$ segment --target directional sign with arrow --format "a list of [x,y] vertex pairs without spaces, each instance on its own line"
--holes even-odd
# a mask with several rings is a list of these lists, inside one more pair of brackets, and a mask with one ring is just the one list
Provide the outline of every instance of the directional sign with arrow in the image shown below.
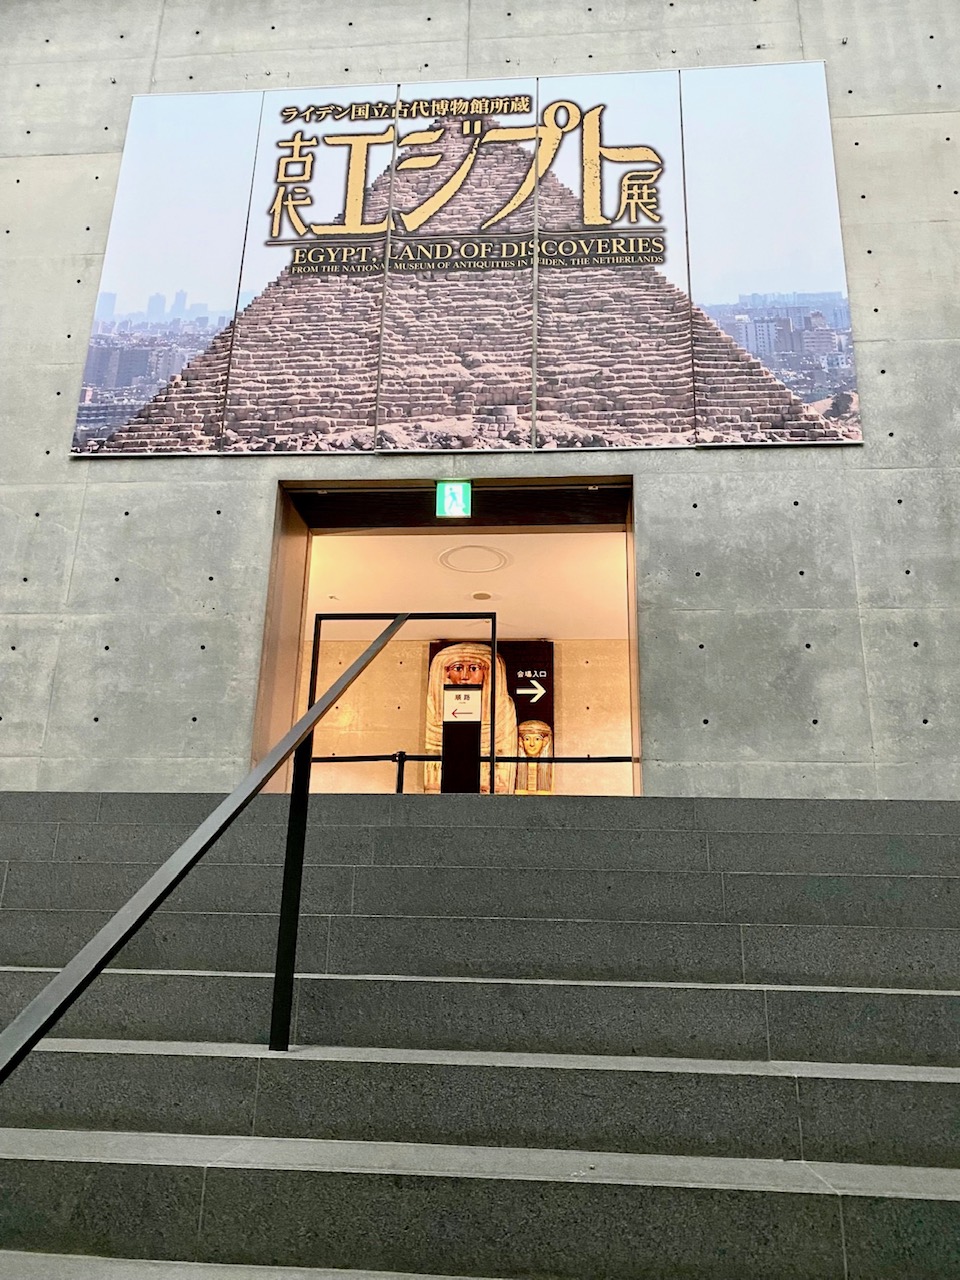
[[478,686],[458,686],[444,686],[443,718],[445,722],[479,722],[482,708],[482,689]]
[[[528,720],[539,721],[554,729],[555,699],[554,668],[554,643],[548,640],[521,640],[510,639],[499,642],[498,652],[506,672],[508,692],[515,705],[518,724]],[[444,720],[448,725],[480,722],[482,714],[480,690],[467,686],[448,686],[444,692]],[[431,661],[441,648],[466,638],[454,636],[431,641],[429,656]],[[471,698],[475,699],[473,713],[461,709],[471,706]]]
[[511,640],[503,641],[500,648],[507,670],[508,689],[515,704],[518,724],[528,721],[536,721],[554,728],[554,703],[555,695],[554,672],[554,644],[548,640]]
[[529,697],[531,705],[537,702],[544,697],[547,691],[543,684],[538,679],[531,677],[531,682],[530,687],[516,689],[516,695],[519,697]]

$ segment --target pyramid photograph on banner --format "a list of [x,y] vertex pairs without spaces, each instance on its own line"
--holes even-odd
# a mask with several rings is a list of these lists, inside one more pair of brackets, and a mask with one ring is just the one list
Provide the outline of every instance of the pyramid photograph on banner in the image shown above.
[[[265,93],[242,284],[250,303],[237,314],[223,437],[224,452],[370,451],[374,449],[389,196],[394,148],[392,140],[365,146],[361,212],[365,223],[383,226],[364,240],[369,273],[295,274],[292,261],[277,273],[284,258],[292,258],[304,224],[337,227],[344,220],[345,153],[355,154],[349,144],[321,145],[329,133],[348,140],[388,133],[396,108],[396,85],[275,92]],[[300,109],[300,119],[284,124],[294,104]],[[372,123],[367,108],[375,106],[381,120]],[[341,238],[335,233],[324,243],[338,247]],[[311,197],[309,204],[298,204],[301,190]],[[323,114],[334,102],[339,110]]]
[[539,239],[536,444],[543,449],[569,448],[682,446],[696,443],[681,148],[679,77],[676,72],[602,76],[600,95],[595,76],[540,78],[541,107],[552,119],[558,112],[566,127],[555,161],[537,190]]
[[[819,63],[782,67],[277,91],[257,97],[260,134],[248,169],[249,209],[234,314],[124,421],[77,432],[73,449],[79,453],[436,452],[675,447],[858,442],[861,438],[825,90]],[[750,77],[757,71],[800,89],[818,128],[800,157],[809,163],[808,193],[777,219],[761,201],[757,220],[740,193],[758,188],[760,176],[726,164],[716,140],[729,121],[752,116],[744,168],[757,167],[770,140]],[[768,126],[783,131],[791,97]],[[136,321],[110,341],[122,343],[140,332]]]
[[[398,154],[392,188],[393,224],[386,284],[377,443],[380,450],[529,450],[533,439],[535,148],[529,135],[538,123],[535,79],[471,82],[467,99],[462,83],[401,85],[400,100],[410,111],[416,103],[461,111],[426,121],[411,116],[398,121]],[[530,195],[499,217],[528,180]],[[421,222],[432,202],[440,207]]]

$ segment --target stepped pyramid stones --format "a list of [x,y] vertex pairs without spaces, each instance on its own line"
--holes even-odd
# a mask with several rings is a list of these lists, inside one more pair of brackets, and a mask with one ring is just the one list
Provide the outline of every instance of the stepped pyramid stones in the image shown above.
[[[689,300],[653,267],[629,265],[578,269],[540,265],[538,285],[537,390],[537,446],[544,448],[648,447],[656,445],[689,445],[696,442]],[[546,231],[558,233],[579,231],[580,201],[550,172],[541,182],[538,194],[539,225]]]
[[528,449],[531,443],[533,382],[533,268],[504,271],[420,271],[401,278],[388,275],[383,340],[378,447],[385,449]]
[[697,307],[692,310],[695,389],[697,407],[698,443],[725,443],[742,441],[746,443],[785,443],[823,439],[841,439],[841,431],[823,419],[817,411],[801,401],[767,370],[758,359],[745,351]]
[[[532,433],[534,314],[533,258],[534,202],[530,199],[488,232],[517,242],[519,267],[478,270],[387,271],[379,412],[378,448],[389,449],[530,449]],[[394,247],[439,236],[456,243],[475,236],[479,227],[509,199],[529,170],[533,153],[518,145],[501,144],[478,148],[476,159],[458,194],[414,235],[393,236]],[[443,158],[432,171],[395,171],[392,198],[395,220],[422,203],[426,194],[438,189],[459,166],[473,141],[463,134],[460,119],[444,120]],[[386,187],[373,183],[371,207],[377,216],[385,209]],[[436,147],[410,146],[404,154],[436,151]]]
[[542,267],[539,274],[538,325],[537,445],[544,448],[642,447],[693,444],[696,439],[688,300],[651,267],[626,266],[579,270],[560,267]]
[[[86,451],[197,452],[424,450],[644,447],[731,443],[792,443],[857,437],[848,428],[826,421],[723,332],[654,266],[550,267],[533,268],[534,217],[542,230],[583,232],[579,199],[551,172],[540,182],[537,194],[485,233],[516,241],[518,266],[480,270],[389,268],[385,275],[293,275],[286,268],[129,423],[104,440],[90,441]],[[504,143],[482,147],[458,194],[411,235],[405,229],[391,234],[391,251],[437,236],[455,243],[477,236],[482,223],[505,204],[529,170],[532,151],[520,144]],[[442,160],[431,170],[387,168],[369,187],[364,216],[372,221],[414,210],[456,170],[471,143],[457,117],[443,120]],[[427,145],[403,149],[406,155],[437,150]]]
[[217,451],[222,424],[224,399],[231,353],[233,325],[217,333],[205,351],[195,357],[177,374],[173,375],[163,389],[125,424],[106,437],[89,439],[77,452],[86,453],[191,453]]
[[374,441],[383,287],[383,277],[345,276],[294,276],[285,271],[237,317],[226,403],[222,448],[226,451],[372,450]]

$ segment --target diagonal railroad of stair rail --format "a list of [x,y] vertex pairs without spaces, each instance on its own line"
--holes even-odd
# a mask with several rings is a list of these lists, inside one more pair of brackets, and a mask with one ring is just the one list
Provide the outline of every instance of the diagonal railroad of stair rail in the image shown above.
[[281,899],[269,1048],[280,1051],[288,1050],[311,768],[314,730],[323,717],[409,620],[484,619],[491,624],[491,648],[496,656],[496,614],[485,612],[340,615],[342,619],[390,620],[378,636],[318,700],[311,688],[310,708],[216,809],[4,1030],[0,1031],[0,1085],[75,1002],[170,895],[292,755],[294,760]]

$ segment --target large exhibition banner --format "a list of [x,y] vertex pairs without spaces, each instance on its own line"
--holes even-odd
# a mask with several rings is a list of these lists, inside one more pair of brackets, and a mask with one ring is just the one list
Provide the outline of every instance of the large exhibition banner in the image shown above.
[[522,450],[856,443],[861,431],[823,64],[798,63],[728,69],[144,97],[134,99],[77,417],[74,451],[80,454]]

